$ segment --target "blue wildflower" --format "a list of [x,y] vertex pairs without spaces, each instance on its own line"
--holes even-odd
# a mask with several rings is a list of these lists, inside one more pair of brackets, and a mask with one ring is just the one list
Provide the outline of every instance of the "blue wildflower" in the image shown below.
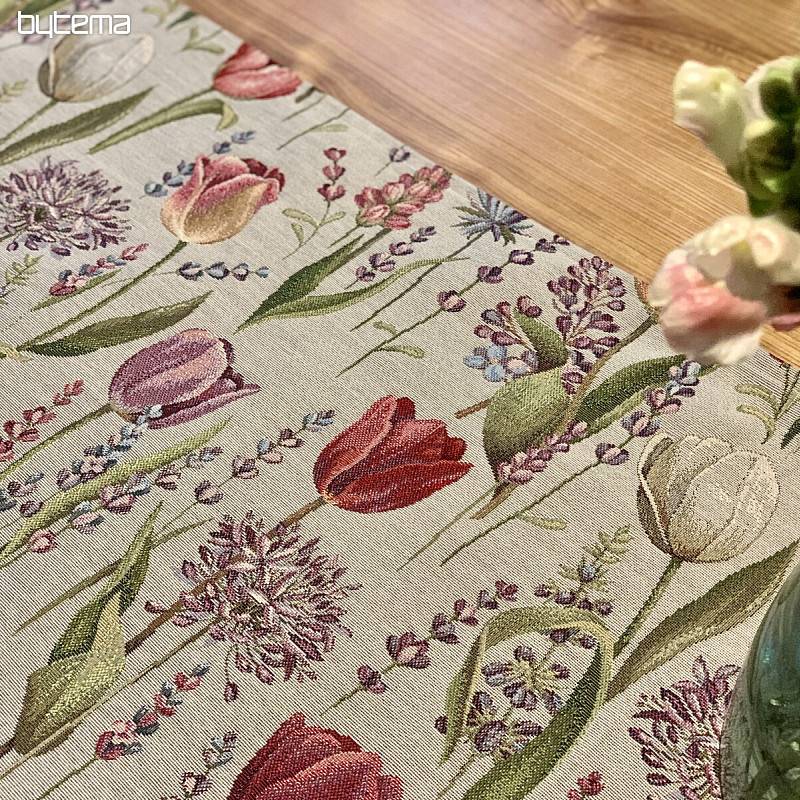
[[467,237],[475,237],[491,231],[495,242],[502,238],[505,244],[515,242],[515,235],[529,235],[524,232],[532,226],[524,215],[479,188],[476,195],[470,198],[470,207],[460,206],[461,220],[457,225]]
[[493,344],[488,347],[479,347],[474,349],[473,354],[465,358],[464,362],[467,367],[483,370],[483,378],[491,382],[502,382],[508,378],[512,379],[535,373],[538,369],[538,357],[534,351],[526,350],[518,355],[509,356],[507,346]]

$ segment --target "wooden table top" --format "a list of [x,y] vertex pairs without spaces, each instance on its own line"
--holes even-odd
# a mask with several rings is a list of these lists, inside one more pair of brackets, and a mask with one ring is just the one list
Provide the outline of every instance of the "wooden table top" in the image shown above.
[[[648,280],[666,253],[720,216],[745,210],[744,195],[699,143],[672,123],[671,84],[676,68],[687,58],[730,67],[744,79],[758,63],[798,50],[799,0],[423,0],[185,0],[195,9],[257,46],[412,147],[585,248]],[[770,330],[763,342],[772,352],[800,366],[800,332],[779,335]]]

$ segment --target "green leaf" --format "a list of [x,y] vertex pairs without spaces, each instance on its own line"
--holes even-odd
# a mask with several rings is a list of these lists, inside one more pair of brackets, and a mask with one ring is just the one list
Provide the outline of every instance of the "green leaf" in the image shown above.
[[522,800],[554,770],[587,728],[603,703],[609,680],[611,661],[609,650],[601,646],[564,707],[555,715],[542,733],[523,749],[500,761],[465,793],[464,800]]
[[236,123],[238,117],[231,107],[225,102],[218,98],[206,98],[180,102],[156,112],[118,131],[90,148],[89,153],[93,154],[150,130],[181,119],[208,114],[215,114],[221,117],[216,129],[222,130]]
[[647,390],[664,385],[668,378],[668,371],[671,366],[679,366],[686,358],[682,355],[651,359],[632,364],[619,370],[586,394],[575,413],[575,419],[586,422],[589,426],[588,435],[593,435],[619,419],[638,405],[642,401]]
[[166,26],[166,29],[169,30],[177,26],[182,23],[191,19],[197,16],[197,12],[191,10],[187,10],[182,14]]
[[314,132],[346,132],[348,129],[348,125],[343,123],[331,123],[333,124],[328,124],[317,127],[314,128]]
[[421,359],[425,357],[426,353],[422,348],[408,345],[389,345],[378,348],[378,352],[394,352],[403,354],[414,358]]
[[343,211],[338,211],[324,218],[322,222],[320,223],[320,227],[337,221],[345,217],[346,213]]
[[[341,292],[329,295],[308,295],[292,302],[288,302],[277,307],[272,311],[267,313],[264,318],[280,319],[323,315],[335,313],[383,291],[400,278],[418,269],[443,263],[442,259],[426,259],[409,263],[395,270],[384,279],[367,285],[359,289]],[[246,322],[242,327],[252,324]]]
[[664,620],[648,633],[631,653],[612,681],[608,696],[609,700],[658,667],[666,663],[693,645],[729,630],[750,618],[772,598],[792,560],[798,543],[796,542],[763,560],[747,566],[718,583],[704,595],[679,609]]
[[[18,97],[22,94],[27,86],[27,80],[22,79],[13,83],[7,83],[5,82],[0,85],[0,103],[4,103],[9,102]],[[0,11],[0,21],[2,18],[2,11]]]
[[568,351],[560,335],[554,330],[537,319],[531,318],[515,310],[514,319],[531,345],[537,352],[540,372],[563,366],[568,358]]
[[161,509],[160,502],[146,520],[134,538],[126,554],[119,562],[103,590],[88,604],[78,611],[52,650],[48,663],[52,664],[62,659],[88,652],[91,648],[98,629],[98,623],[109,602],[118,594],[118,607],[120,616],[130,607],[144,580],[147,571],[155,521]]
[[742,413],[756,417],[763,425],[765,429],[765,436],[761,444],[765,443],[774,435],[775,429],[775,419],[760,408],[747,404],[740,404],[736,410]]
[[134,473],[140,472],[148,474],[184,457],[190,453],[206,445],[229,423],[227,419],[175,445],[115,466],[100,476],[66,491],[60,492],[46,501],[39,512],[25,520],[19,529],[0,550],[0,553],[7,554],[26,544],[33,532],[46,527],[67,516],[80,503],[97,499],[103,486],[112,486],[124,484]]
[[790,425],[781,442],[781,448],[786,448],[800,432],[800,418],[798,418]]
[[498,464],[540,442],[545,435],[552,432],[561,421],[569,401],[562,384],[560,367],[548,371],[515,379],[507,383],[496,393],[488,407],[483,428],[483,444],[489,464],[495,472]]
[[80,721],[80,717],[97,703],[118,680],[125,665],[125,639],[120,620],[119,596],[115,596],[107,605],[97,621],[97,627],[91,648],[86,652],[65,658],[41,668],[30,675],[22,708],[13,739],[14,749],[22,755],[35,749],[46,752],[56,747],[68,737]]
[[296,222],[291,222],[291,228],[295,235],[300,245],[304,244],[305,238],[304,231],[301,225]]
[[87,354],[103,348],[125,343],[157,333],[179,322],[199,307],[212,292],[210,291],[194,298],[172,305],[153,309],[130,316],[112,318],[95,323],[55,341],[29,345],[23,349],[43,355],[64,357]]
[[151,88],[140,93],[98,107],[82,113],[64,122],[37,131],[19,140],[0,151],[0,166],[24,158],[42,150],[49,150],[62,145],[94,134],[112,125],[130,113],[149,93]]
[[765,401],[777,412],[780,405],[780,400],[776,395],[764,387],[750,383],[740,383],[735,388],[737,392],[756,397]]
[[305,222],[314,228],[318,227],[316,220],[309,214],[299,209],[291,208],[287,208],[282,211],[283,215],[287,217]]
[[36,311],[60,302],[74,297],[90,289],[95,288],[119,273],[119,270],[115,270],[96,276],[88,281],[74,292],[66,295],[51,296],[31,308],[30,311]]
[[531,525],[548,530],[564,530],[567,525],[566,521],[556,518],[541,517],[525,512],[520,512],[516,517]]
[[398,329],[393,325],[389,323],[379,320],[373,321],[373,328],[384,331],[392,335],[396,335],[398,333]]

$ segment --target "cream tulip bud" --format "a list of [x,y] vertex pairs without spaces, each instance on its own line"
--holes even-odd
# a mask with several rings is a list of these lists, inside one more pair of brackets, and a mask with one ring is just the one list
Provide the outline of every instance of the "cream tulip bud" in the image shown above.
[[150,35],[133,35],[123,36],[107,34],[70,34],[60,39],[40,66],[38,78],[41,91],[54,100],[64,102],[82,102],[94,100],[112,93],[130,81],[146,66],[153,56],[154,42]]
[[775,473],[768,459],[758,453],[734,449],[730,443],[719,439],[689,436],[676,440],[666,437],[651,441],[641,456],[638,467],[640,486],[637,496],[637,507],[641,524],[653,543],[666,554],[685,561],[698,562],[716,562],[730,559],[742,553],[758,539],[769,524],[778,502],[779,489]]
[[698,136],[709,149],[728,167],[736,162],[741,148],[742,136],[747,119],[747,103],[743,85],[729,68],[709,67],[697,61],[687,61],[679,69],[673,82],[673,93],[676,124]]

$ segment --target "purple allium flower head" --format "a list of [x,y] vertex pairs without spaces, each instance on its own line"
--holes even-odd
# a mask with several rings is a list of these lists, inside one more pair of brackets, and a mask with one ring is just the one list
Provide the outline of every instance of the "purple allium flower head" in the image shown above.
[[[232,660],[240,672],[253,674],[263,683],[273,683],[276,671],[286,680],[317,679],[312,663],[322,661],[335,645],[337,636],[353,634],[340,621],[347,611],[339,604],[361,586],[342,584],[346,570],[336,557],[319,552],[319,538],[306,539],[298,533],[298,526],[271,528],[249,511],[242,519],[224,516],[219,528],[200,549],[198,562],[185,561],[182,568],[183,577],[195,586],[192,592],[182,592],[183,611],[172,619],[175,625],[183,627],[211,618],[209,636],[214,640],[228,643]],[[160,606],[148,603],[146,608],[153,613],[164,613]]]
[[48,156],[41,161],[38,169],[28,169],[10,173],[4,180],[0,180],[0,231],[10,238],[7,249],[13,251],[22,246],[33,251],[49,249],[54,255],[63,256],[69,255],[73,249],[88,250],[105,247],[122,242],[130,225],[121,213],[129,210],[129,201],[114,197],[121,188],[110,186],[108,180],[97,170],[84,173],[70,160],[54,162]]
[[644,727],[629,727],[629,735],[641,748],[641,757],[649,769],[647,781],[653,786],[670,788],[678,798],[719,798],[721,794],[718,770],[722,732],[735,680],[740,670],[735,665],[724,665],[712,674],[704,657],[698,656],[692,668],[692,677],[662,689],[658,695],[642,695],[632,719],[643,721]]

